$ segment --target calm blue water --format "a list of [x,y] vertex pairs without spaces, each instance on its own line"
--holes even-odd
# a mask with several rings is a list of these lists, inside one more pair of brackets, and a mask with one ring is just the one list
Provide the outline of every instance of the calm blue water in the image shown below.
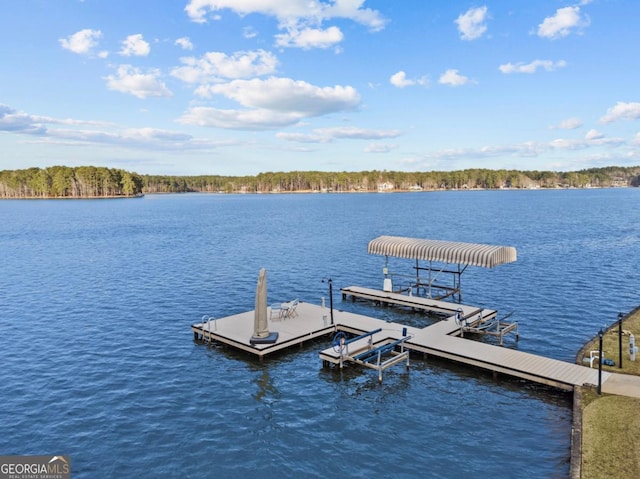
[[[384,258],[366,254],[368,240],[383,234],[516,246],[519,261],[490,270],[470,267],[463,277],[464,303],[514,312],[520,324],[520,349],[572,362],[581,345],[601,327],[640,304],[640,189],[604,190],[459,192],[399,194],[226,196],[222,195],[149,196],[134,200],[38,201],[0,201],[2,260],[0,267],[0,454],[70,454],[74,478],[181,477],[361,477],[567,477],[569,469],[571,405],[568,395],[514,380],[493,381],[488,374],[442,362],[414,360],[408,375],[402,367],[387,371],[383,385],[369,369],[322,370],[317,352],[327,345],[320,341],[261,362],[226,349],[194,344],[189,326],[205,314],[220,317],[252,309],[258,270],[267,268],[269,302],[293,299],[318,303],[328,292],[322,277],[333,278],[337,308],[410,324],[423,322],[421,315],[341,300],[338,288],[351,285],[381,287]],[[409,271],[412,263],[398,260],[390,268]]]

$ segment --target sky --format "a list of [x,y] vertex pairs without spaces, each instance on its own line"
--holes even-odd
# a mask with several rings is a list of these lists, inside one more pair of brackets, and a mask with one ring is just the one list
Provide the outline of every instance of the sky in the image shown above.
[[0,15],[0,171],[33,167],[94,165],[158,175],[246,175],[282,171],[450,171],[471,168],[568,171],[607,166],[635,166],[640,164],[640,2],[636,0],[496,0],[476,2],[441,0],[22,0],[1,2]]

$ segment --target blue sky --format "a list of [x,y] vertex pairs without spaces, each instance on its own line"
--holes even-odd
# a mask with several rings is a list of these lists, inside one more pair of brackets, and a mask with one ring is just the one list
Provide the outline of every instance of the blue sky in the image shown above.
[[261,172],[301,170],[340,171],[385,170],[422,171],[476,168],[565,171],[612,165],[640,165],[640,27],[640,2],[633,0],[524,1],[376,0],[22,0],[2,3],[0,19],[0,169],[90,165],[120,168],[145,174],[194,175],[253,175]]

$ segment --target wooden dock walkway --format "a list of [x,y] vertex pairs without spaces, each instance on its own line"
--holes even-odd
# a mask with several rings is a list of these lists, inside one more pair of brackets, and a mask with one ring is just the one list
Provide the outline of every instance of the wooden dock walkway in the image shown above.
[[[330,310],[326,307],[300,302],[297,317],[281,320],[269,320],[269,330],[280,333],[277,343],[250,345],[254,321],[252,311],[191,325],[195,340],[216,341],[258,356],[262,358],[268,354],[298,345],[315,338],[331,335],[341,331],[357,335],[380,329],[377,333],[373,334],[371,343],[375,346],[391,342],[410,336],[403,344],[405,349],[484,369],[497,374],[503,374],[567,390],[586,384],[597,385],[599,370],[576,364],[454,336],[460,328],[452,317],[423,328],[413,327],[334,309],[334,324],[330,325]],[[640,378],[602,371],[602,392],[640,397]],[[340,364],[340,355],[333,346],[319,352],[319,358],[326,364]],[[354,345],[351,352],[355,354],[356,349],[366,347],[364,342]]]
[[485,309],[446,301],[432,299],[419,296],[413,296],[401,293],[387,292],[375,289],[356,286],[350,286],[341,289],[342,296],[343,300],[349,297],[353,300],[360,299],[371,301],[378,304],[403,306],[424,311],[429,313],[446,316],[451,316],[455,314],[458,309],[462,309],[462,319],[469,319],[471,323],[478,315],[482,315],[481,319],[484,321],[495,318],[498,313],[494,310]]

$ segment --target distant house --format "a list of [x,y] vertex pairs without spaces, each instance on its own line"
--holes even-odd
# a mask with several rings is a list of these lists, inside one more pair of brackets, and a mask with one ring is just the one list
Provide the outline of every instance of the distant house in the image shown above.
[[378,188],[378,192],[386,192],[394,190],[394,185],[391,183],[383,182],[385,183],[378,183],[377,190]]

